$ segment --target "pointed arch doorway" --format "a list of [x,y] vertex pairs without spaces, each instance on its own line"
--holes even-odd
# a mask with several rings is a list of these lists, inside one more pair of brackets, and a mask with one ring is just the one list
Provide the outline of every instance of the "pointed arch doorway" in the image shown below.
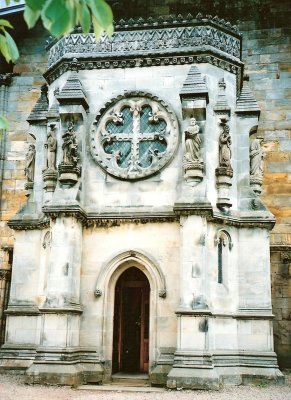
[[145,274],[139,269],[135,267],[130,267],[121,274],[116,283],[115,289],[114,312],[113,347],[112,362],[113,360],[113,373],[119,372],[132,373],[147,373],[149,365],[149,322],[150,286],[149,282]]

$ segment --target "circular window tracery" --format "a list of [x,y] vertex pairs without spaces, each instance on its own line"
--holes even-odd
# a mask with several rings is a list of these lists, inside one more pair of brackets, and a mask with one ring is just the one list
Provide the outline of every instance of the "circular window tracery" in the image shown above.
[[101,110],[92,126],[91,133],[91,152],[96,161],[110,174],[117,177],[131,180],[143,178],[152,175],[168,163],[175,151],[178,141],[178,126],[176,117],[172,110],[162,101],[150,94],[141,92],[131,92],[116,98],[109,103]]

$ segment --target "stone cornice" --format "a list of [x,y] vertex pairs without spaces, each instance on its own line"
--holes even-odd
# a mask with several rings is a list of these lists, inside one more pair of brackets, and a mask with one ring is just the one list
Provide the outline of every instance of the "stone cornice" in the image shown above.
[[93,33],[85,34],[77,32],[49,44],[48,49],[49,68],[44,75],[48,82],[51,83],[70,68],[70,63],[73,58],[77,58],[80,63],[80,70],[85,69],[124,68],[148,66],[190,64],[206,62],[216,65],[237,75],[239,83],[242,71],[241,52],[241,35],[225,21],[214,18],[194,17],[190,15],[185,18],[181,16],[176,18],[171,17],[164,19],[145,21],[141,19],[125,21],[120,21],[115,27],[115,31],[111,38],[103,35],[97,44]]
[[247,215],[233,214],[225,215],[214,212],[210,204],[197,204],[175,205],[173,211],[152,212],[148,211],[141,212],[137,211],[118,213],[110,212],[98,213],[88,213],[78,205],[66,206],[47,206],[43,207],[43,212],[46,217],[41,219],[16,220],[12,220],[8,222],[9,227],[16,230],[23,230],[44,229],[49,227],[50,219],[54,220],[60,217],[72,217],[80,221],[85,228],[100,227],[109,227],[118,226],[124,223],[132,223],[136,224],[155,223],[178,222],[182,216],[198,215],[206,218],[207,221],[222,225],[246,228],[250,227],[254,227],[266,229],[272,229],[275,223],[275,219],[271,214],[267,213],[262,214],[254,212]]
[[259,227],[266,229],[272,229],[275,224],[275,218],[269,213],[265,213],[261,214],[254,212],[247,215],[243,215],[239,213],[235,214],[224,214],[214,211],[210,205],[206,203],[205,204],[201,203],[202,204],[176,204],[174,207],[174,212],[178,215],[182,216],[197,215],[201,215],[205,217],[209,222],[213,222],[219,224],[228,226],[243,227]]
[[17,230],[29,230],[44,229],[49,227],[50,222],[48,218],[35,219],[31,218],[32,219],[11,219],[8,223],[7,225],[12,229]]
[[9,303],[7,309],[4,313],[7,315],[39,315],[40,313],[38,306],[35,303],[31,302],[25,302],[21,303]]
[[270,247],[271,252],[280,251],[288,252],[288,253],[290,252],[291,254],[291,244],[286,244],[280,243],[278,244],[271,244]]
[[274,319],[274,315],[273,315],[271,310],[259,310],[261,309],[253,310],[239,310],[236,312],[222,312],[212,311],[207,309],[202,310],[196,309],[178,309],[174,312],[179,316],[201,317],[224,318],[247,319],[267,319],[271,320]]

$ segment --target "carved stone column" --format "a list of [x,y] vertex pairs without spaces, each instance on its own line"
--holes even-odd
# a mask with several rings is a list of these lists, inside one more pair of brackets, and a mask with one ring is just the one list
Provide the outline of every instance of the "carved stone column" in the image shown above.
[[[79,339],[80,315],[82,312],[80,305],[80,277],[82,246],[82,223],[74,216],[57,216],[55,220],[51,221],[51,245],[49,259],[49,267],[47,281],[46,299],[40,310],[42,314],[42,322],[40,340],[40,345],[36,350],[36,354],[35,359],[31,367],[26,371],[26,382],[31,383],[53,382],[54,383],[58,381],[56,377],[59,373],[63,374],[61,384],[80,384],[82,380],[82,371],[78,364],[72,363],[75,353],[79,351]],[[53,357],[54,363],[50,363]]]
[[219,378],[217,373],[214,368],[213,358],[209,346],[209,341],[212,340],[212,333],[208,331],[208,321],[212,314],[208,304],[207,291],[207,281],[210,279],[207,276],[207,270],[205,240],[207,229],[206,219],[198,215],[191,215],[187,217],[181,217],[181,242],[180,293],[181,303],[176,312],[178,319],[177,346],[174,356],[174,361],[173,366],[167,377],[167,387],[174,389],[185,387],[190,388],[219,389]]

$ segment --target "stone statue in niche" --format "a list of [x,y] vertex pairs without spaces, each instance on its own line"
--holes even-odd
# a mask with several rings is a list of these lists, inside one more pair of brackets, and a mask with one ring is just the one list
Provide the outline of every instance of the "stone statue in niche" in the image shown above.
[[191,118],[190,120],[190,124],[187,128],[185,132],[185,149],[186,147],[185,159],[190,160],[194,162],[200,162],[199,154],[201,145],[201,140],[199,136],[199,127],[196,123],[196,119],[195,118]]
[[231,139],[229,131],[229,127],[226,122],[222,124],[222,131],[219,137],[219,167],[222,167],[231,169]]
[[231,164],[231,142],[230,129],[227,123],[229,119],[225,118],[220,118],[220,125],[222,130],[219,136],[219,166],[215,169],[216,178],[216,182],[218,191],[217,206],[222,210],[226,212],[231,206],[230,195],[229,190],[232,185],[233,170]]
[[262,147],[263,137],[258,136],[251,142],[250,147],[250,184],[252,188],[256,195],[262,194],[261,193],[261,189],[263,177],[263,152]]
[[261,145],[263,141],[263,137],[257,137],[251,142],[250,147],[250,175],[262,178],[263,172],[263,153]]
[[59,180],[61,184],[70,187],[74,185],[78,180],[81,173],[81,168],[78,164],[79,159],[78,154],[78,147],[76,134],[75,129],[75,125],[72,118],[67,122],[67,128],[62,136],[63,142],[62,146],[63,154],[63,158],[62,162],[58,165],[59,175]]
[[31,144],[30,143],[28,151],[26,155],[25,173],[28,182],[34,182],[35,161],[35,153],[36,155],[35,145]]
[[73,121],[69,121],[68,124],[67,129],[63,135],[62,136],[63,142],[62,146],[63,152],[63,159],[62,164],[67,165],[71,165],[76,166],[78,161],[77,148],[77,144],[75,128]]
[[50,124],[50,129],[47,136],[47,140],[44,146],[45,147],[46,155],[46,167],[44,168],[54,170],[56,169],[56,159],[57,141],[55,137],[54,128],[54,124]]
[[199,127],[196,122],[196,120],[193,116],[190,120],[190,124],[185,131],[185,154],[183,158],[183,166],[185,174],[185,179],[189,182],[194,182],[199,183],[203,178],[203,163],[200,158],[201,140],[199,133]]

